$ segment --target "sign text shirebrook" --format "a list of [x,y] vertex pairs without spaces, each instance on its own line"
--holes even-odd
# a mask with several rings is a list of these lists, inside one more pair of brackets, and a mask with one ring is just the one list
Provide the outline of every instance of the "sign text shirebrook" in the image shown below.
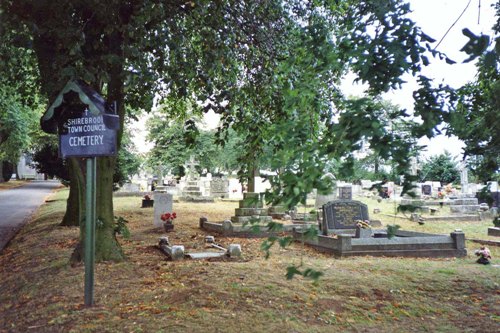
[[82,117],[68,119],[63,125],[63,133],[60,134],[60,140],[61,156],[66,157],[105,156],[114,155],[116,152],[116,131],[109,129],[105,126],[103,116],[101,115],[93,115],[85,111]]

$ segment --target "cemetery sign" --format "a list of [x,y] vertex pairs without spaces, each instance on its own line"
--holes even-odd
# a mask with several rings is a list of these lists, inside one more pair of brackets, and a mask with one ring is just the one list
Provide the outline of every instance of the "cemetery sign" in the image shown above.
[[85,293],[84,299],[86,306],[93,306],[94,281],[95,242],[96,219],[96,174],[97,166],[96,156],[115,156],[117,152],[116,133],[120,126],[119,117],[116,113],[116,107],[112,108],[101,95],[81,80],[70,80],[59,93],[41,118],[41,127],[46,133],[59,134],[59,152],[62,157],[86,157],[86,181],[85,190],[86,194],[85,213],[85,237],[84,241],[85,273],[84,283]]
[[71,80],[66,85],[42,117],[41,126],[45,132],[59,134],[59,152],[62,157],[84,157],[115,156],[117,152],[117,131],[119,127],[119,117],[113,107],[109,104],[94,90],[84,82],[80,80]]
[[95,115],[91,114],[87,108],[81,117],[68,119],[62,126],[59,137],[59,143],[60,153],[62,157],[108,156],[112,156],[116,154],[117,149],[116,140],[116,130],[107,128],[104,122],[103,114]]

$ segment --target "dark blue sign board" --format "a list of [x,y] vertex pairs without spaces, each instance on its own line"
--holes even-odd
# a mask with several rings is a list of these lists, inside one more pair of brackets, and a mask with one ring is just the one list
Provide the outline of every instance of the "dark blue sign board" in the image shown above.
[[63,158],[70,157],[83,157],[112,156],[116,155],[117,149],[117,143],[116,130],[107,127],[105,121],[105,115],[100,114],[96,115],[90,113],[87,108],[81,117],[67,119],[60,128],[59,134],[59,143],[60,153]]
[[115,156],[117,152],[117,132],[120,126],[119,117],[116,113],[116,107],[114,103],[108,104],[100,94],[82,80],[70,80],[64,87],[51,104],[41,119],[41,127],[45,132],[59,134],[59,152],[62,157],[86,157]]

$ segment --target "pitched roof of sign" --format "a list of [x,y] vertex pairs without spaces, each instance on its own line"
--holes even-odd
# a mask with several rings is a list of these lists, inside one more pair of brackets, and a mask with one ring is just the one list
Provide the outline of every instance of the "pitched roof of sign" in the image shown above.
[[61,114],[61,107],[64,102],[64,97],[67,93],[72,92],[77,93],[80,100],[83,104],[87,105],[91,114],[97,115],[101,114],[105,117],[104,122],[107,127],[113,129],[118,129],[119,125],[118,116],[111,111],[109,109],[108,105],[103,97],[96,91],[82,80],[70,80],[55,98],[46,111],[40,120],[42,129],[48,133],[57,133],[57,127]]

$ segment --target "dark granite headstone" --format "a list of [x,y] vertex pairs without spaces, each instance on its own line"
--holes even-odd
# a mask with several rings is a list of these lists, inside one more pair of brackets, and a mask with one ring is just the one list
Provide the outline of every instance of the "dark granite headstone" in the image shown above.
[[426,185],[422,185],[421,188],[422,194],[427,196],[431,196],[432,194],[432,186],[427,184]]
[[[489,194],[493,200],[491,204],[491,207],[500,207],[500,192],[490,192]],[[480,192],[477,192],[476,194],[476,198],[478,198],[478,202],[479,204],[484,203],[489,203],[487,199],[481,196]]]
[[342,200],[351,200],[352,198],[352,187],[350,186],[341,186],[343,187],[339,187],[339,199]]
[[356,220],[369,220],[368,210],[367,205],[358,201],[350,200],[336,200],[323,205],[323,221],[322,230],[325,235],[328,229],[356,229]]

